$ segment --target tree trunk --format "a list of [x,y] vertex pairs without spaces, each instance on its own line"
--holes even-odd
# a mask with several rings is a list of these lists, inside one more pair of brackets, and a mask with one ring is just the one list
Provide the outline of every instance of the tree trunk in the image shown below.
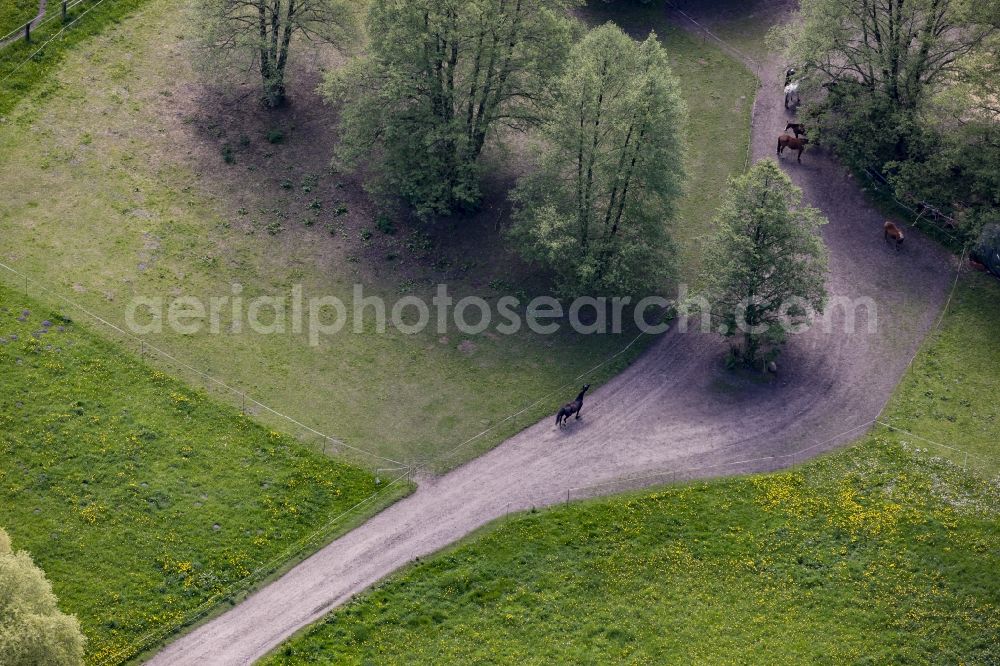
[[265,77],[263,82],[264,88],[264,102],[268,108],[278,108],[284,105],[286,101],[286,91],[282,73],[275,72],[271,77]]

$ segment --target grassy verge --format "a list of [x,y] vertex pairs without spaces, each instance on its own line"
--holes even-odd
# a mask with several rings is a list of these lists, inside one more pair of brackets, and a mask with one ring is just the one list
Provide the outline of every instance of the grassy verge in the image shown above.
[[[183,623],[197,607],[225,602],[235,585],[261,580],[297,553],[296,544],[378,490],[372,474],[326,458],[183,385],[120,351],[84,328],[0,286],[0,523],[48,574],[64,610],[78,615],[88,640],[89,663],[119,662],[132,655],[137,640]],[[330,526],[306,547],[315,546],[396,498],[388,493]]]
[[570,505],[504,520],[468,541],[402,572],[272,654],[264,664],[465,663],[990,663],[1000,657],[996,636],[1000,628],[1000,533],[997,529],[998,489],[946,463],[924,458],[884,440],[877,439],[786,473],[673,487],[653,493]]
[[[572,505],[502,521],[461,544],[394,577],[277,651],[267,664],[336,663],[512,663],[696,662],[703,663],[991,663],[1000,659],[1000,582],[995,573],[1000,564],[1000,488],[997,484],[1000,432],[995,382],[1000,373],[1000,284],[989,276],[965,274],[938,332],[927,340],[883,415],[887,422],[924,438],[881,428],[853,448],[783,473],[673,487],[656,492]],[[928,443],[931,439],[984,457],[968,459],[970,474],[948,460],[964,464],[965,458]]]
[[[953,300],[938,332],[925,342],[905,379],[897,389],[885,412],[884,419],[891,425],[923,437],[921,439],[902,433],[887,433],[887,437],[919,447],[990,476],[1000,474],[1000,402],[996,399],[998,378],[1000,374],[1000,282],[984,273],[964,273],[959,281]],[[933,445],[931,441],[966,451],[970,456]]]
[[4,0],[0,5],[0,38],[22,26],[37,15],[39,5],[36,0]]
[[775,2],[768,0],[670,0],[670,5],[682,11],[710,29],[718,37],[751,58],[762,61],[768,54],[764,39],[772,26],[783,22],[788,19],[796,8],[795,3]]
[[[32,42],[17,41],[0,50],[0,118],[13,110],[21,99],[33,92],[42,97],[54,94],[59,85],[51,78],[66,56],[75,46],[104,31],[109,24],[118,23],[144,4],[147,0],[115,0],[98,4],[98,0],[87,0],[68,12],[66,25],[57,15],[59,11],[58,1],[50,2],[46,17],[57,16],[32,31]],[[22,24],[37,13],[37,3],[33,3],[33,11],[24,10],[28,15]],[[5,34],[5,30],[0,29],[0,34]]]
[[[374,226],[375,215],[352,180],[328,173],[329,152],[321,152],[309,166],[302,166],[310,147],[285,120],[286,139],[276,143],[201,104],[202,83],[192,68],[192,23],[185,0],[162,0],[70,51],[44,88],[26,96],[0,126],[0,152],[10,166],[0,173],[0,256],[110,320],[120,323],[132,296],[228,296],[232,282],[243,284],[245,296],[286,294],[297,283],[311,295],[333,295],[350,304],[352,283],[363,282],[366,293],[394,302],[402,293],[430,296],[437,281],[447,281],[454,298],[475,294],[495,302],[508,275],[503,261],[494,274],[477,265],[464,272],[432,270],[416,284],[402,275],[417,262],[403,233],[388,237]],[[537,335],[527,331],[513,336],[377,333],[367,327],[359,334],[348,329],[313,348],[302,335],[209,334],[152,334],[148,340],[308,425],[358,446],[404,461],[430,459],[557,389],[622,348],[632,335]],[[742,169],[755,82],[747,71],[712,48],[667,25],[661,13],[641,7],[615,18],[639,31],[654,26],[667,45],[691,111],[693,137],[725,136],[710,152],[693,145],[689,155],[690,184],[675,235],[685,278],[695,272],[705,233],[727,175]],[[548,413],[575,393],[574,385],[465,448],[448,465],[467,460]],[[619,372],[643,347],[644,341],[587,379],[595,384]],[[483,256],[503,255],[498,232],[482,240]],[[332,111],[316,105],[325,132],[316,138],[331,142]],[[234,147],[235,165],[223,161],[222,140]],[[257,151],[266,166],[251,169],[248,154]],[[383,241],[394,245],[379,255],[372,247]],[[301,110],[308,92],[294,90]],[[349,198],[350,212],[337,213]]]

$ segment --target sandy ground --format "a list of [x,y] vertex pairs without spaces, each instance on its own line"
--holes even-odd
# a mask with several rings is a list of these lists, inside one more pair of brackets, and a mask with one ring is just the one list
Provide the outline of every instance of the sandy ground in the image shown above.
[[[855,439],[879,413],[940,310],[948,290],[955,263],[931,241],[909,232],[905,249],[898,253],[882,241],[882,217],[867,204],[858,186],[842,167],[819,151],[807,151],[800,165],[787,152],[780,162],[812,204],[822,209],[831,221],[822,231],[831,251],[829,286],[832,296],[872,297],[877,304],[877,330],[870,334],[863,315],[853,330],[816,328],[792,339],[782,356],[777,378],[767,382],[734,376],[721,366],[726,344],[711,334],[668,332],[630,368],[586,398],[582,419],[559,431],[551,418],[532,426],[485,455],[441,477],[422,482],[417,492],[334,542],[234,608],[174,642],[152,659],[152,664],[247,664],[259,658],[292,634],[417,557],[437,551],[505,513],[565,501],[568,494],[574,498],[670,480],[673,470],[718,465],[695,476],[767,470],[781,461],[726,466],[733,462],[812,448],[808,455],[816,455]],[[753,159],[774,157],[776,141],[789,117],[783,107],[780,64],[772,61],[763,73],[752,140]],[[579,489],[609,481],[602,489]]]

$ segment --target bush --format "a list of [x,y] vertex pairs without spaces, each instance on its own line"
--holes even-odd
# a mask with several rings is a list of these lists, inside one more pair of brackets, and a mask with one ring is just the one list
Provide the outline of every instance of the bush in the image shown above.
[[29,554],[23,551],[14,553],[7,533],[0,528],[0,657],[6,666],[32,666],[36,665],[57,666],[82,664],[84,640],[77,618],[59,611],[56,598],[45,575],[34,563]]
[[990,224],[983,227],[976,245],[971,256],[985,265],[995,275],[1000,276],[1000,224]]
[[376,225],[381,232],[387,235],[392,235],[396,233],[396,228],[391,219],[384,215],[379,215],[376,220]]

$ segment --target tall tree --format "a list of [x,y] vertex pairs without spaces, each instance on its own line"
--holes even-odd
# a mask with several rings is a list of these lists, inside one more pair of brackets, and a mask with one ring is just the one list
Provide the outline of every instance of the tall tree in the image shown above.
[[210,66],[215,67],[221,63],[224,72],[256,70],[262,78],[264,102],[271,107],[281,106],[286,100],[286,70],[293,42],[300,37],[315,42],[344,45],[353,38],[357,21],[356,3],[351,0],[203,0],[202,8],[206,26],[205,43],[208,48]]
[[773,358],[784,339],[786,326],[804,323],[812,311],[822,313],[826,300],[827,253],[818,229],[826,221],[817,209],[802,205],[802,193],[772,159],[757,162],[746,174],[732,178],[716,218],[717,234],[705,253],[704,278],[713,317],[720,322],[723,336],[730,337],[742,334],[743,344],[737,355],[748,367]]
[[329,78],[328,97],[343,106],[339,159],[350,166],[375,157],[384,188],[410,202],[421,217],[448,215],[457,209],[474,206],[479,197],[477,161],[490,134],[501,128],[521,129],[535,122],[548,96],[549,82],[562,66],[574,27],[566,9],[579,3],[575,0],[372,0],[367,20],[370,43],[366,55]]
[[662,289],[668,266],[669,226],[683,181],[683,128],[686,112],[677,81],[670,71],[667,55],[654,34],[639,44],[611,23],[593,29],[572,51],[565,72],[556,85],[556,100],[542,128],[544,151],[538,171],[522,179],[514,194],[516,206],[513,234],[526,257],[544,263],[556,272],[558,291],[565,295],[611,291],[631,294]]
[[860,86],[870,93],[884,95],[893,108],[913,109],[920,103],[929,88],[942,84],[959,72],[963,58],[976,52],[997,30],[997,0],[801,0],[801,20],[790,28],[792,39],[790,50],[793,59],[802,64],[805,71],[821,78],[824,83],[834,82],[847,86]]
[[59,612],[50,584],[26,552],[13,553],[8,535],[0,528],[0,662],[9,666],[35,666],[43,664],[54,666],[73,666],[83,663],[84,638],[76,618]]

